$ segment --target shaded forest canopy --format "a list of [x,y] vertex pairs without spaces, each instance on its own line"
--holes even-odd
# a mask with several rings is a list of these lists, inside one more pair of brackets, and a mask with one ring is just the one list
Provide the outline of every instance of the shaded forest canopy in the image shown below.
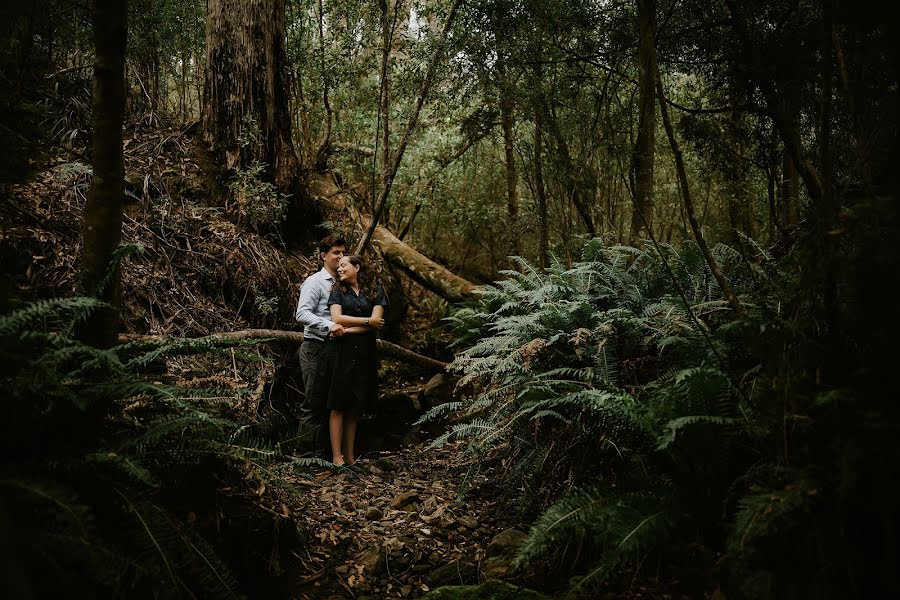
[[[22,598],[75,597],[378,597],[500,593],[498,587],[430,591],[428,587],[498,579],[556,597],[866,598],[898,594],[898,411],[890,375],[898,331],[900,148],[900,23],[888,3],[878,1],[532,0],[207,0],[35,0],[2,9],[0,52],[0,375],[4,393],[0,431],[0,557],[3,594]],[[455,505],[411,497],[365,499],[362,483],[351,495],[298,435],[296,410],[303,400],[295,356],[300,327],[292,320],[300,282],[318,267],[315,242],[334,230],[371,262],[391,297],[390,326],[382,335],[381,402],[360,428],[365,448],[417,457],[414,475],[386,462],[368,475],[389,486],[429,486],[428,456],[440,457],[433,477],[461,477]],[[520,529],[480,547],[489,521]],[[299,517],[321,495],[336,505],[317,520]],[[463,520],[466,498],[495,512]],[[355,538],[345,520],[379,523]],[[424,529],[442,544],[410,541]],[[367,556],[361,538],[384,550]]]

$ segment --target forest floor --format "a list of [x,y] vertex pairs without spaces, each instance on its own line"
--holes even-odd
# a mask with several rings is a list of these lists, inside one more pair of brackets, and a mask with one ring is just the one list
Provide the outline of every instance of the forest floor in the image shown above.
[[438,449],[420,445],[366,454],[358,461],[359,471],[343,470],[336,472],[323,469],[312,480],[297,478],[285,482],[307,489],[290,510],[308,536],[304,554],[296,557],[301,565],[291,597],[315,599],[354,598],[418,597],[438,586],[476,583],[488,576],[496,577],[510,570],[510,547],[524,535],[511,527],[511,519],[502,517],[490,485],[492,470],[483,466],[474,474],[472,462],[459,461],[461,450],[457,442]]

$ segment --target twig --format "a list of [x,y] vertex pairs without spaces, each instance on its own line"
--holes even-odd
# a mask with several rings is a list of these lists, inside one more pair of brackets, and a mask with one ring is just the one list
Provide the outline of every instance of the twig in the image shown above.
[[63,69],[54,73],[45,76],[45,79],[51,79],[60,75],[76,71],[85,70],[93,67],[93,64],[87,64],[87,65],[71,67]]

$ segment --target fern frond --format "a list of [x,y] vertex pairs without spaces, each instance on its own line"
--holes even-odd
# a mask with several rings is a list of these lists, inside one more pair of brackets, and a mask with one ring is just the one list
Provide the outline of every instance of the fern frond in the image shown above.
[[92,314],[106,304],[94,298],[78,297],[36,301],[31,303],[4,316],[0,317],[0,336],[7,336],[30,330],[42,330],[49,326],[59,326],[63,321],[79,323],[84,321]]
[[682,430],[690,426],[698,424],[708,424],[722,426],[730,426],[740,421],[737,419],[707,415],[691,415],[677,418],[669,421],[662,435],[658,436],[656,450],[666,450],[674,443],[676,438]]
[[796,522],[797,513],[809,511],[818,494],[819,486],[812,479],[800,478],[780,488],[761,491],[742,497],[738,502],[738,508],[727,542],[728,552],[737,558],[753,551],[754,546],[764,539],[779,535],[781,531]]
[[462,402],[458,401],[453,401],[440,404],[430,409],[412,424],[418,426],[438,419],[450,412],[453,412],[462,408]]

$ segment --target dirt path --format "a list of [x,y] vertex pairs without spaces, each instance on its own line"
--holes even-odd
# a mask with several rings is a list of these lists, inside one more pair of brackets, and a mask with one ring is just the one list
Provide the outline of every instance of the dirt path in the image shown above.
[[[488,543],[505,528],[494,516],[494,501],[479,494],[478,488],[491,477],[490,471],[483,469],[477,474],[472,465],[459,464],[460,444],[450,444],[440,449],[427,449],[421,446],[363,456],[360,462],[366,472],[318,473],[314,481],[298,479],[290,483],[309,489],[291,510],[308,537],[305,555],[297,557],[302,566],[292,596],[304,599],[418,597],[437,586],[476,582],[483,577],[485,567],[496,569],[497,565],[485,560]],[[463,499],[458,493],[465,480],[469,490]]]

